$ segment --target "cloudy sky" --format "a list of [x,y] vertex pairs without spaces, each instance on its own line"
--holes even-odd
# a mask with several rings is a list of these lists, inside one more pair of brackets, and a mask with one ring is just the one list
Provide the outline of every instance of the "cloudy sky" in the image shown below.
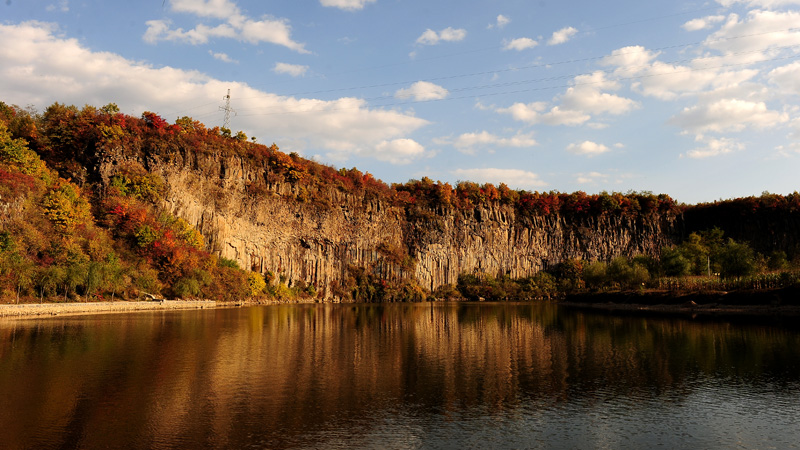
[[440,181],[504,182],[515,188],[544,191],[654,191],[691,203],[771,192],[784,194],[800,189],[800,0],[736,0],[656,2],[625,0],[598,1],[330,0],[149,0],[118,2],[91,0],[2,0],[0,7],[0,101],[41,110],[54,102],[100,106],[113,102],[131,116],[153,110],[169,121],[186,115],[212,126],[223,125],[225,94],[231,89],[231,129],[337,167],[358,167],[389,183],[427,176]]

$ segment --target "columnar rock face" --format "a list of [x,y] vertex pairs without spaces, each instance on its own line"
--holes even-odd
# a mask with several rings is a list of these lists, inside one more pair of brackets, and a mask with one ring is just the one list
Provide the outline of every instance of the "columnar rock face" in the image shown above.
[[432,290],[444,284],[455,284],[460,273],[479,271],[516,277],[531,275],[567,259],[608,260],[618,255],[655,254],[675,236],[677,219],[673,217],[632,218],[618,215],[587,216],[567,219],[559,216],[518,217],[515,208],[495,202],[467,210],[443,208],[420,215],[407,214],[405,207],[387,204],[386,200],[368,198],[336,189],[313,192],[287,182],[270,182],[270,169],[238,157],[190,154],[146,156],[110,152],[99,158],[97,171],[105,183],[126,160],[134,160],[164,178],[169,188],[163,206],[196,227],[205,237],[209,250],[236,261],[243,267],[264,273],[270,271],[292,282],[303,280],[330,294],[330,286],[346,279],[349,267],[364,267],[386,279],[411,278],[421,286]]
[[569,259],[599,260],[606,261],[621,255],[631,256],[640,254],[657,255],[661,247],[670,244],[674,234],[676,219],[658,217],[648,220],[612,215],[579,217],[568,219],[555,215],[535,217],[523,221],[516,216],[514,208],[501,205],[493,205],[468,211],[450,212],[442,216],[437,226],[413,238],[409,243],[417,262],[415,278],[424,287],[432,289],[444,284],[455,284],[459,273],[478,271],[494,274],[507,274],[514,278],[530,275]]

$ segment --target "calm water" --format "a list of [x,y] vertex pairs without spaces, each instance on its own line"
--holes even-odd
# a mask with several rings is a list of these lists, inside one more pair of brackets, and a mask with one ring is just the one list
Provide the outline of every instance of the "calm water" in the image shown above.
[[619,317],[576,312],[539,304],[391,304],[375,305],[276,306],[196,311],[149,312],[0,322],[0,448],[334,448],[692,448],[800,448],[800,333],[796,328],[659,318]]

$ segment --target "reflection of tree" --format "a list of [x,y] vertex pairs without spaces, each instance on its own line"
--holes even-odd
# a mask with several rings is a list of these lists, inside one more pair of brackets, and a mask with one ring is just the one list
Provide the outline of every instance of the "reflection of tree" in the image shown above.
[[800,338],[796,333],[777,328],[632,317],[619,317],[560,311],[550,304],[421,304],[290,306],[58,319],[0,326],[0,390],[7,402],[0,415],[5,445],[16,449],[35,441],[65,444],[69,429],[78,429],[79,446],[101,447],[108,438],[142,447],[177,446],[190,441],[218,447],[239,447],[258,438],[268,447],[294,446],[312,430],[320,432],[343,422],[364,430],[381,426],[379,418],[403,408],[444,418],[475,407],[490,413],[517,407],[538,408],[569,401],[601,402],[608,397],[668,394],[674,398],[690,394],[698,377],[719,377],[746,382],[767,375],[773,380],[800,380],[800,367],[785,362],[799,360]]

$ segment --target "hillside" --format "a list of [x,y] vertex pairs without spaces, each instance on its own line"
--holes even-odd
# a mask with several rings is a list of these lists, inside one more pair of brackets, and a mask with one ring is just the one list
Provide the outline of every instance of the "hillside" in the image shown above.
[[[763,254],[781,248],[790,260],[798,251],[800,195],[768,196],[691,206],[680,205],[664,193],[538,193],[464,181],[455,186],[424,178],[390,186],[356,169],[335,169],[249,140],[244,134],[206,126],[186,116],[171,124],[150,111],[137,118],[119,113],[115,105],[78,108],[54,103],[39,115],[0,103],[0,279],[3,300],[56,299],[138,298],[146,295],[223,300],[258,298],[374,301],[421,299],[456,286],[464,273],[521,279],[545,271],[558,275],[561,266],[568,261],[611,261],[618,256],[659,258],[663,249],[683,241],[693,232],[718,227],[735,239],[749,242]],[[751,231],[767,229],[768,237]]]

